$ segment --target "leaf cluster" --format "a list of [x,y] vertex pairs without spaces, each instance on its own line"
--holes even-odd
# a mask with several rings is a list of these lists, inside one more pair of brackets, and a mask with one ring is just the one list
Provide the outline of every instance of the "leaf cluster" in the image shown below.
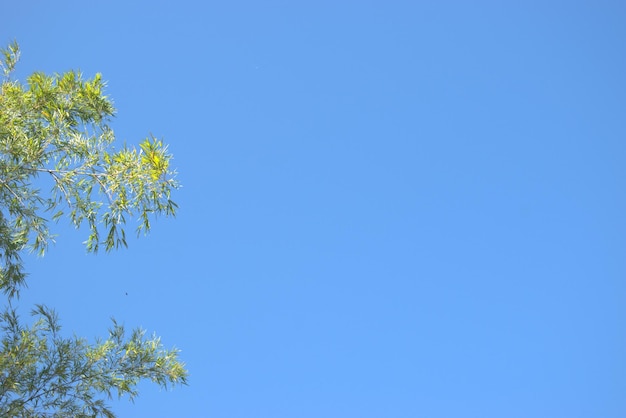
[[9,309],[0,316],[0,323],[3,333],[0,360],[0,417],[114,417],[113,413],[102,397],[103,393],[108,400],[126,395],[132,400],[137,395],[136,386],[141,379],[150,379],[165,388],[170,384],[186,384],[187,374],[183,364],[178,361],[176,349],[164,350],[157,336],[146,339],[143,331],[136,330],[127,336],[123,326],[114,321],[106,340],[90,344],[84,339],[76,337],[66,338],[61,335],[59,321],[54,311],[39,305],[32,312],[37,319],[31,327],[22,326],[15,310]]
[[[108,251],[126,245],[125,225],[128,218],[135,217],[138,221],[137,232],[147,232],[150,228],[150,217],[159,214],[174,215],[177,207],[170,194],[177,186],[170,164],[171,158],[164,143],[151,135],[136,148],[124,147],[116,151],[113,146],[114,134],[108,123],[115,112],[112,102],[102,93],[105,85],[99,73],[92,80],[84,80],[80,73],[72,71],[51,76],[39,72],[29,76],[25,85],[8,78],[19,54],[18,46],[14,45],[3,51],[5,76],[0,89],[0,252],[0,289],[10,295],[16,294],[26,278],[21,268],[20,251],[27,248],[43,254],[54,237],[49,232],[48,221],[67,216],[77,228],[86,222],[90,231],[86,243],[87,250],[95,252],[102,246]],[[41,184],[40,176],[45,176],[51,185],[49,193],[41,193],[37,186]]]

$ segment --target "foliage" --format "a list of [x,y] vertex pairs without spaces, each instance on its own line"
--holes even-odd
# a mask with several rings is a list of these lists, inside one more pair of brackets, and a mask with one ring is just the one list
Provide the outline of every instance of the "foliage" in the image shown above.
[[[138,231],[150,230],[150,215],[163,213],[170,216],[175,213],[176,205],[169,197],[176,184],[169,164],[171,158],[162,142],[153,137],[143,140],[138,150],[124,147],[118,151],[111,150],[115,136],[107,123],[114,113],[112,103],[103,93],[104,83],[98,73],[92,80],[83,80],[79,73],[71,71],[61,75],[48,76],[38,72],[28,77],[26,87],[9,78],[19,56],[19,50],[15,44],[3,51],[5,79],[0,90],[0,201],[2,208],[0,215],[0,247],[3,251],[0,269],[0,288],[9,295],[16,295],[25,278],[19,254],[26,246],[43,254],[52,238],[42,212],[48,212],[53,220],[57,220],[66,214],[77,227],[86,221],[91,232],[86,242],[88,251],[97,251],[102,244],[107,250],[126,245],[124,226],[127,217],[135,215],[139,220]],[[49,176],[53,184],[50,195],[44,195],[32,185],[41,174]]]
[[147,378],[166,388],[169,383],[186,383],[186,371],[178,360],[176,350],[163,351],[158,337],[145,340],[143,331],[135,330],[127,339],[124,327],[114,322],[107,339],[91,345],[85,340],[77,337],[65,338],[61,335],[58,319],[55,312],[38,305],[33,313],[38,319],[31,328],[27,328],[20,324],[17,314],[10,308],[0,318],[4,335],[2,339],[2,354],[0,358],[0,417],[46,417],[115,416],[98,395],[103,392],[108,397],[128,395],[132,400],[137,394],[135,387],[140,379]]
[[[4,75],[0,89],[0,288],[6,297],[8,306],[0,318],[3,333],[0,350],[0,416],[40,417],[55,416],[114,416],[101,398],[120,395],[136,396],[135,388],[140,379],[149,379],[166,388],[169,382],[186,384],[187,371],[178,359],[176,350],[165,351],[156,337],[147,339],[140,329],[126,338],[123,327],[114,322],[107,339],[91,345],[83,338],[63,338],[55,312],[41,305],[34,311],[37,321],[30,327],[22,325],[12,303],[24,286],[26,277],[21,256],[26,249],[43,254],[54,237],[49,230],[49,221],[67,218],[77,227],[86,224],[90,232],[85,243],[88,251],[97,252],[102,246],[107,251],[126,245],[126,219],[137,218],[137,233],[150,231],[150,218],[159,214],[173,216],[177,207],[170,197],[176,186],[166,145],[151,135],[136,148],[124,147],[114,150],[114,133],[108,124],[115,112],[112,102],[102,93],[105,85],[100,75],[85,81],[80,73],[72,71],[51,76],[35,72],[22,84],[11,79],[20,52],[17,43],[1,51],[0,62]],[[49,182],[50,192],[45,194],[38,188]]]

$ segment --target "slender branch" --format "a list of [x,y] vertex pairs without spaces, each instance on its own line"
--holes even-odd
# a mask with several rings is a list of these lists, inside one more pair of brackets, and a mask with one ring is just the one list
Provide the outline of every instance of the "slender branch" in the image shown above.
[[2,185],[4,187],[17,199],[22,206],[25,206],[23,201],[22,200],[13,190],[6,182],[0,180],[0,182]]
[[54,171],[48,170],[48,173],[52,176],[55,181],[55,182],[64,195],[68,205],[71,209],[72,205],[71,200],[67,192],[60,179]]
[[108,173],[100,172],[94,172],[80,171],[76,169],[72,170],[64,170],[44,168],[27,168],[27,170],[37,172],[43,172],[53,174],[51,173],[66,174],[70,174],[72,173],[80,175],[96,177],[106,177]]

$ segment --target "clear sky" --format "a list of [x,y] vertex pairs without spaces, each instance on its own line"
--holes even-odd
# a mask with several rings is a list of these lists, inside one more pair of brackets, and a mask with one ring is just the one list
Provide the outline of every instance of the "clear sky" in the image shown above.
[[176,219],[158,219],[150,236],[129,242],[131,248],[111,254],[87,255],[81,244],[88,234],[60,222],[57,243],[43,259],[28,257],[29,289],[22,294],[22,307],[41,302],[57,309],[66,332],[88,337],[105,336],[111,315],[128,327],[141,326],[160,335],[165,346],[178,346],[190,372],[190,386],[165,392],[147,383],[136,402],[113,402],[120,417],[434,417],[592,417],[626,417],[626,4],[622,1],[346,1],[121,1],[3,1],[1,7],[0,42],[19,41],[23,52],[18,77],[39,70],[51,73],[80,68],[87,77],[101,71],[119,113],[113,125],[120,142],[136,143],[151,132],[169,143],[183,188],[174,195],[181,208]]

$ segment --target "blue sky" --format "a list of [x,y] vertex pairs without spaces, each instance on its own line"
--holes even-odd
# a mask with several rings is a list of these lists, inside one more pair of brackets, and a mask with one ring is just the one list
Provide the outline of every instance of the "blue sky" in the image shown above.
[[111,316],[130,327],[141,326],[160,335],[165,346],[178,346],[190,371],[190,386],[165,392],[147,383],[135,403],[114,402],[119,417],[626,417],[626,117],[626,6],[620,1],[275,1],[183,2],[108,2],[94,7],[84,2],[4,2],[0,39],[4,44],[16,38],[22,47],[21,78],[33,71],[58,72],[79,68],[87,77],[101,71],[119,113],[113,125],[120,142],[136,143],[151,132],[169,143],[183,188],[174,195],[181,208],[176,219],[158,219],[149,237],[131,241],[129,249],[110,254],[87,255],[81,244],[87,234],[59,222],[57,243],[43,259],[28,258],[29,286],[20,304],[45,303],[57,309],[67,332],[89,337],[104,336]]

